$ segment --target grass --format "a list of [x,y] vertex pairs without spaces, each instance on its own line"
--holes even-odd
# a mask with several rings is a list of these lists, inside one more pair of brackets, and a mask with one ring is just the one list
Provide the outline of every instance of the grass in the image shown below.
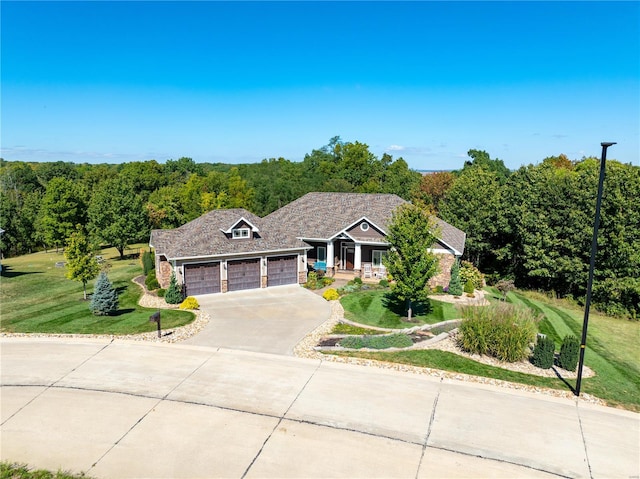
[[35,470],[23,464],[19,464],[3,461],[0,464],[0,479],[81,479],[79,478],[90,479],[83,474],[72,474],[68,472],[59,471],[54,473],[50,471],[41,469]]
[[[431,311],[414,315],[410,324],[402,314],[388,308],[385,300],[387,291],[360,291],[343,296],[340,300],[345,312],[345,318],[364,325],[386,328],[400,329],[423,324],[433,324],[451,319],[459,318],[460,314],[455,305],[430,299]],[[420,311],[421,307],[416,307],[416,311]]]
[[[595,377],[583,378],[581,391],[605,400],[608,405],[640,412],[640,362],[638,356],[638,345],[640,341],[640,323],[592,313],[590,317],[584,363],[596,373]],[[548,378],[520,373],[482,364],[452,353],[435,350],[414,350],[394,352],[336,352],[331,354],[379,360],[491,378],[533,386],[572,391],[576,381],[567,382],[559,378]],[[515,291],[506,296],[509,302],[526,306],[535,313],[543,315],[543,319],[539,324],[540,331],[555,340],[557,352],[565,335],[572,334],[580,339],[584,312],[572,302],[552,299],[538,293]],[[360,306],[363,302],[354,297],[348,307],[356,309],[356,315],[368,311],[374,312],[371,324],[386,316],[378,309],[375,298],[363,303],[369,307]],[[491,297],[491,292],[486,296]]]
[[[95,316],[89,310],[89,301],[84,301],[82,284],[65,278],[65,267],[55,267],[56,262],[65,261],[63,253],[41,252],[3,260],[3,269],[0,284],[0,331],[12,333],[81,334],[108,334],[121,335],[155,331],[156,325],[147,320],[154,311],[137,306],[143,290],[130,280],[143,272],[138,260],[132,258],[121,260],[114,247],[100,252],[110,266],[108,276],[119,293],[119,311],[113,316]],[[184,311],[162,310],[162,329],[184,326],[194,319],[194,314]],[[93,282],[87,285],[88,295],[92,292]]]

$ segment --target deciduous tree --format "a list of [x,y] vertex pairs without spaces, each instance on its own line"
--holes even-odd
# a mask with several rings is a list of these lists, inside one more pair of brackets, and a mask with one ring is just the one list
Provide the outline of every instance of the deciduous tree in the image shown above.
[[100,267],[95,256],[95,247],[90,242],[81,225],[77,225],[76,230],[68,239],[66,248],[64,254],[67,261],[66,268],[66,278],[83,283],[83,289],[84,299],[87,299],[86,285],[90,280],[94,279],[99,272]]
[[397,209],[394,213],[387,232],[387,239],[391,248],[388,254],[383,257],[383,263],[395,282],[392,288],[392,292],[395,297],[407,303],[408,307],[408,319],[412,318],[413,303],[418,302],[428,303],[428,288],[427,283],[438,271],[438,259],[430,250],[436,239],[436,233],[435,226],[428,212],[415,205],[407,204]]

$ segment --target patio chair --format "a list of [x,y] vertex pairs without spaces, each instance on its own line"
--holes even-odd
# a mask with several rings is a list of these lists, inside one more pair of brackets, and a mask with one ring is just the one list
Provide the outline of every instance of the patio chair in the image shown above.
[[372,278],[372,265],[369,263],[364,263],[364,278]]

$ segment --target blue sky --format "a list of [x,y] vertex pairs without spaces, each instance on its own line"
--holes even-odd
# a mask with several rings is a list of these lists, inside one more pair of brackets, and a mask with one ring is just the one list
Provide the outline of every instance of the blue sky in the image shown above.
[[600,141],[617,141],[607,157],[640,165],[640,3],[634,2],[40,2],[1,1],[1,156],[8,160],[107,163],[155,159],[161,162],[186,156],[200,162],[248,163],[281,156],[296,162],[334,137],[366,143],[377,157],[386,152],[405,159],[413,169],[459,169],[471,148],[485,150],[513,169],[563,152],[572,159],[600,155]]

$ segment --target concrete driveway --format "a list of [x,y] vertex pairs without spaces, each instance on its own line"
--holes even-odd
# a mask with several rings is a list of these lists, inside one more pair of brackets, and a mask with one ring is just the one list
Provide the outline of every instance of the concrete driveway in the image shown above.
[[211,316],[210,323],[198,334],[183,342],[187,344],[293,356],[293,348],[307,334],[328,319],[330,315],[330,304],[319,296],[297,285],[278,286],[279,287],[197,296],[201,308]]
[[640,474],[640,415],[567,399],[389,370],[267,354],[170,344],[99,340],[0,339],[0,460],[23,462],[35,468],[79,470],[99,479],[128,478],[279,478],[405,478],[409,479],[461,478],[637,478]]

